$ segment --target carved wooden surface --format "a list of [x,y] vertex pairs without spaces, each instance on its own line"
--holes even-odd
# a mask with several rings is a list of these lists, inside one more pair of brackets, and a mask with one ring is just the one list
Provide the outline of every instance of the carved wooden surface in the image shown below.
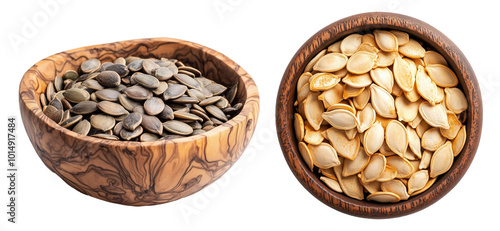
[[[55,54],[38,62],[25,73],[19,88],[19,102],[24,125],[31,142],[44,164],[72,187],[85,194],[111,202],[135,206],[159,204],[176,200],[197,192],[223,175],[238,159],[249,142],[256,126],[259,109],[259,99],[257,87],[247,72],[227,57],[211,49],[194,43],[168,38],[156,38],[125,41],[80,48]],[[97,58],[104,62],[127,56],[176,58],[189,65],[197,68],[207,77],[230,87],[239,81],[238,92],[235,101],[244,103],[242,110],[236,117],[204,134],[167,141],[141,142],[110,141],[77,134],[58,125],[42,113],[39,102],[39,94],[45,91],[47,83],[68,70],[77,70],[80,64],[87,59]]]
[[[482,121],[482,101],[479,86],[473,70],[464,55],[452,41],[436,29],[422,21],[403,15],[388,13],[366,13],[348,17],[328,25],[310,38],[297,52],[291,60],[283,76],[278,94],[276,106],[276,114],[277,128],[280,144],[289,167],[302,185],[313,195],[325,204],[342,212],[361,217],[380,218],[403,216],[420,210],[434,203],[450,191],[459,181],[467,170],[473,159],[477,149],[481,133]],[[432,187],[425,192],[408,200],[392,204],[384,204],[366,201],[359,201],[335,192],[329,188],[320,180],[318,175],[310,171],[299,153],[293,127],[293,105],[296,95],[296,84],[306,65],[317,53],[331,44],[352,33],[363,33],[376,29],[394,29],[406,32],[424,43],[443,55],[457,75],[468,101],[469,107],[467,117],[467,139],[464,149],[454,161],[452,168],[445,174],[439,177]]]

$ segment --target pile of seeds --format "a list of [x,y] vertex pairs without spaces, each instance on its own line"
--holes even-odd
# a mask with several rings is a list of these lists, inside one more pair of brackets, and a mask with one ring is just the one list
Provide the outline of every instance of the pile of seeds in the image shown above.
[[413,39],[405,32],[376,30],[372,33],[362,34],[352,34],[333,44],[315,56],[306,67],[297,84],[296,112],[294,116],[294,126],[300,152],[311,171],[318,171],[323,182],[333,190],[359,200],[365,199],[380,202],[397,202],[421,193],[431,187],[438,176],[447,172],[464,146],[466,138],[465,120],[468,104],[464,94],[458,86],[459,81],[443,56],[435,51],[425,49],[421,43]]
[[236,115],[242,107],[241,103],[232,104],[236,96],[238,83],[229,88],[204,77],[198,69],[188,66],[177,60],[164,58],[158,59],[152,58],[144,59],[137,57],[121,57],[112,62],[101,63],[99,59],[90,59],[82,63],[78,72],[70,69],[62,76],[56,76],[54,81],[48,84],[45,93],[40,94],[40,101],[43,109],[43,113],[60,125],[79,134],[114,140],[139,141],[153,141],[161,139],[170,139],[204,133],[225,122]]

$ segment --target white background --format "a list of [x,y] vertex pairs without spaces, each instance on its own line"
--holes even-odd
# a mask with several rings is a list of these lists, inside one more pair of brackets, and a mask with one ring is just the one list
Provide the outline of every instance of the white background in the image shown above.
[[[498,27],[499,17],[498,8],[485,1],[411,1],[395,0],[373,1],[265,1],[235,0],[163,1],[73,1],[37,0],[33,1],[8,1],[3,3],[0,12],[0,54],[2,107],[0,121],[0,230],[136,230],[143,229],[166,230],[249,230],[264,229],[297,230],[308,229],[312,230],[352,228],[356,230],[420,230],[430,228],[431,230],[481,228],[497,229],[500,203],[498,199],[500,188],[497,175],[500,158],[498,147],[500,83],[499,73],[500,35]],[[295,178],[287,166],[276,137],[274,120],[275,102],[278,86],[287,64],[298,49],[309,37],[328,24],[350,15],[371,11],[384,11],[401,13],[418,18],[434,26],[454,41],[467,57],[475,71],[483,94],[484,114],[482,139],[476,156],[466,175],[451,192],[435,204],[420,212],[400,218],[380,220],[358,218],[341,213],[323,204],[307,192]],[[28,68],[41,59],[58,52],[83,46],[147,37],[173,37],[195,42],[212,48],[228,56],[247,70],[257,83],[261,98],[261,111],[258,125],[250,145],[237,163],[223,178],[196,194],[171,203],[146,207],[132,207],[108,203],[82,194],[67,185],[43,165],[29,142],[22,125],[18,104],[18,88],[21,77]],[[17,116],[18,124],[18,211],[16,224],[7,223],[7,151],[6,147],[7,119],[9,115]],[[47,2],[56,3],[48,10],[41,5]],[[20,43],[13,43],[10,39],[14,36],[21,37]]]

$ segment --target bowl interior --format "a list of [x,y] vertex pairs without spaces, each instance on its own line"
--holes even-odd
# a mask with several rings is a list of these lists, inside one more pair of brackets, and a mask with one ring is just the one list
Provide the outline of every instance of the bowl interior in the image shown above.
[[[424,208],[437,201],[456,185],[467,169],[471,162],[477,148],[482,122],[482,110],[481,99],[474,73],[465,57],[452,41],[433,27],[419,20],[402,15],[386,13],[367,13],[349,17],[331,24],[314,35],[303,45],[292,59],[284,75],[280,91],[287,91],[290,93],[279,92],[278,100],[283,106],[277,105],[277,113],[285,113],[286,119],[282,120],[276,119],[282,148],[286,159],[292,171],[304,187],[312,194],[324,203],[342,212],[361,217],[382,218],[401,216],[412,213]],[[375,202],[355,200],[343,194],[335,192],[328,187],[319,179],[319,175],[310,171],[300,155],[298,149],[298,143],[295,137],[293,126],[294,103],[296,95],[296,85],[300,76],[311,59],[319,52],[335,42],[353,33],[365,34],[376,29],[397,30],[406,32],[414,39],[423,43],[424,48],[435,50],[444,56],[450,67],[456,74],[460,82],[458,87],[464,90],[469,106],[466,123],[467,129],[467,140],[463,150],[455,159],[452,167],[447,173],[440,176],[431,188],[423,193],[400,202],[392,204],[384,204]],[[284,84],[283,80],[291,83],[289,85]]]
[[[34,91],[35,102],[39,106],[36,110],[40,110],[41,106],[39,98],[41,93],[45,92],[47,84],[57,76],[62,76],[66,71],[71,70],[78,71],[81,63],[89,59],[98,58],[102,63],[107,62],[113,62],[116,58],[121,57],[135,56],[143,58],[174,58],[182,62],[186,65],[196,68],[202,72],[203,76],[213,80],[229,88],[238,83],[237,94],[232,104],[241,103],[244,105],[247,100],[247,88],[245,85],[245,81],[242,77],[249,77],[238,65],[219,53],[195,43],[179,40],[167,38],[156,38],[154,39],[139,39],[79,48],[59,53],[38,62],[32,69],[36,69],[36,77],[38,81],[29,83],[37,83],[36,86],[30,86]],[[52,121],[47,116],[44,120],[53,126],[58,126]],[[92,137],[85,137],[91,139],[95,139]],[[41,117],[45,117],[42,112]]]

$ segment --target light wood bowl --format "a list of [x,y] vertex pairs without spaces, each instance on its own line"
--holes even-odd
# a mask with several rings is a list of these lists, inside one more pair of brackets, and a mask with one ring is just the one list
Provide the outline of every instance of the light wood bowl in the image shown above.
[[[124,41],[80,48],[59,53],[48,57],[38,62],[25,73],[21,81],[19,91],[19,101],[23,123],[35,151],[46,166],[72,187],[84,194],[107,201],[121,204],[138,206],[159,204],[173,201],[195,193],[219,178],[236,162],[250,141],[256,125],[259,111],[259,96],[257,87],[249,74],[233,61],[218,52],[195,43],[169,38],[155,38]],[[204,134],[164,141],[147,142],[125,141],[111,141],[77,134],[60,126],[42,113],[39,100],[40,93],[44,92],[48,82],[70,70],[78,70],[80,64],[86,60],[96,58],[104,62],[127,56],[175,58],[202,71],[206,77],[228,86],[232,86],[239,80],[238,93],[234,102],[241,102],[244,106],[239,114],[227,122]]]
[[[303,186],[313,195],[325,204],[339,211],[356,216],[374,218],[386,218],[402,216],[424,209],[437,201],[448,193],[462,178],[474,158],[480,139],[482,123],[482,102],[479,86],[473,70],[466,58],[457,46],[448,38],[438,30],[426,23],[414,18],[399,14],[374,12],[355,15],[342,19],[327,26],[319,31],[303,44],[291,60],[282,79],[277,99],[276,110],[277,131],[281,147],[286,160],[292,172]],[[320,180],[318,175],[310,171],[300,155],[293,127],[294,103],[296,96],[296,84],[306,65],[318,52],[334,42],[339,40],[352,33],[363,33],[376,29],[391,29],[400,30],[408,33],[413,37],[442,54],[456,74],[460,82],[459,86],[463,89],[469,104],[466,124],[467,128],[467,141],[462,151],[454,161],[453,165],[447,173],[438,177],[432,187],[423,193],[404,201],[392,204],[383,204],[364,200],[360,201],[333,191]]]

